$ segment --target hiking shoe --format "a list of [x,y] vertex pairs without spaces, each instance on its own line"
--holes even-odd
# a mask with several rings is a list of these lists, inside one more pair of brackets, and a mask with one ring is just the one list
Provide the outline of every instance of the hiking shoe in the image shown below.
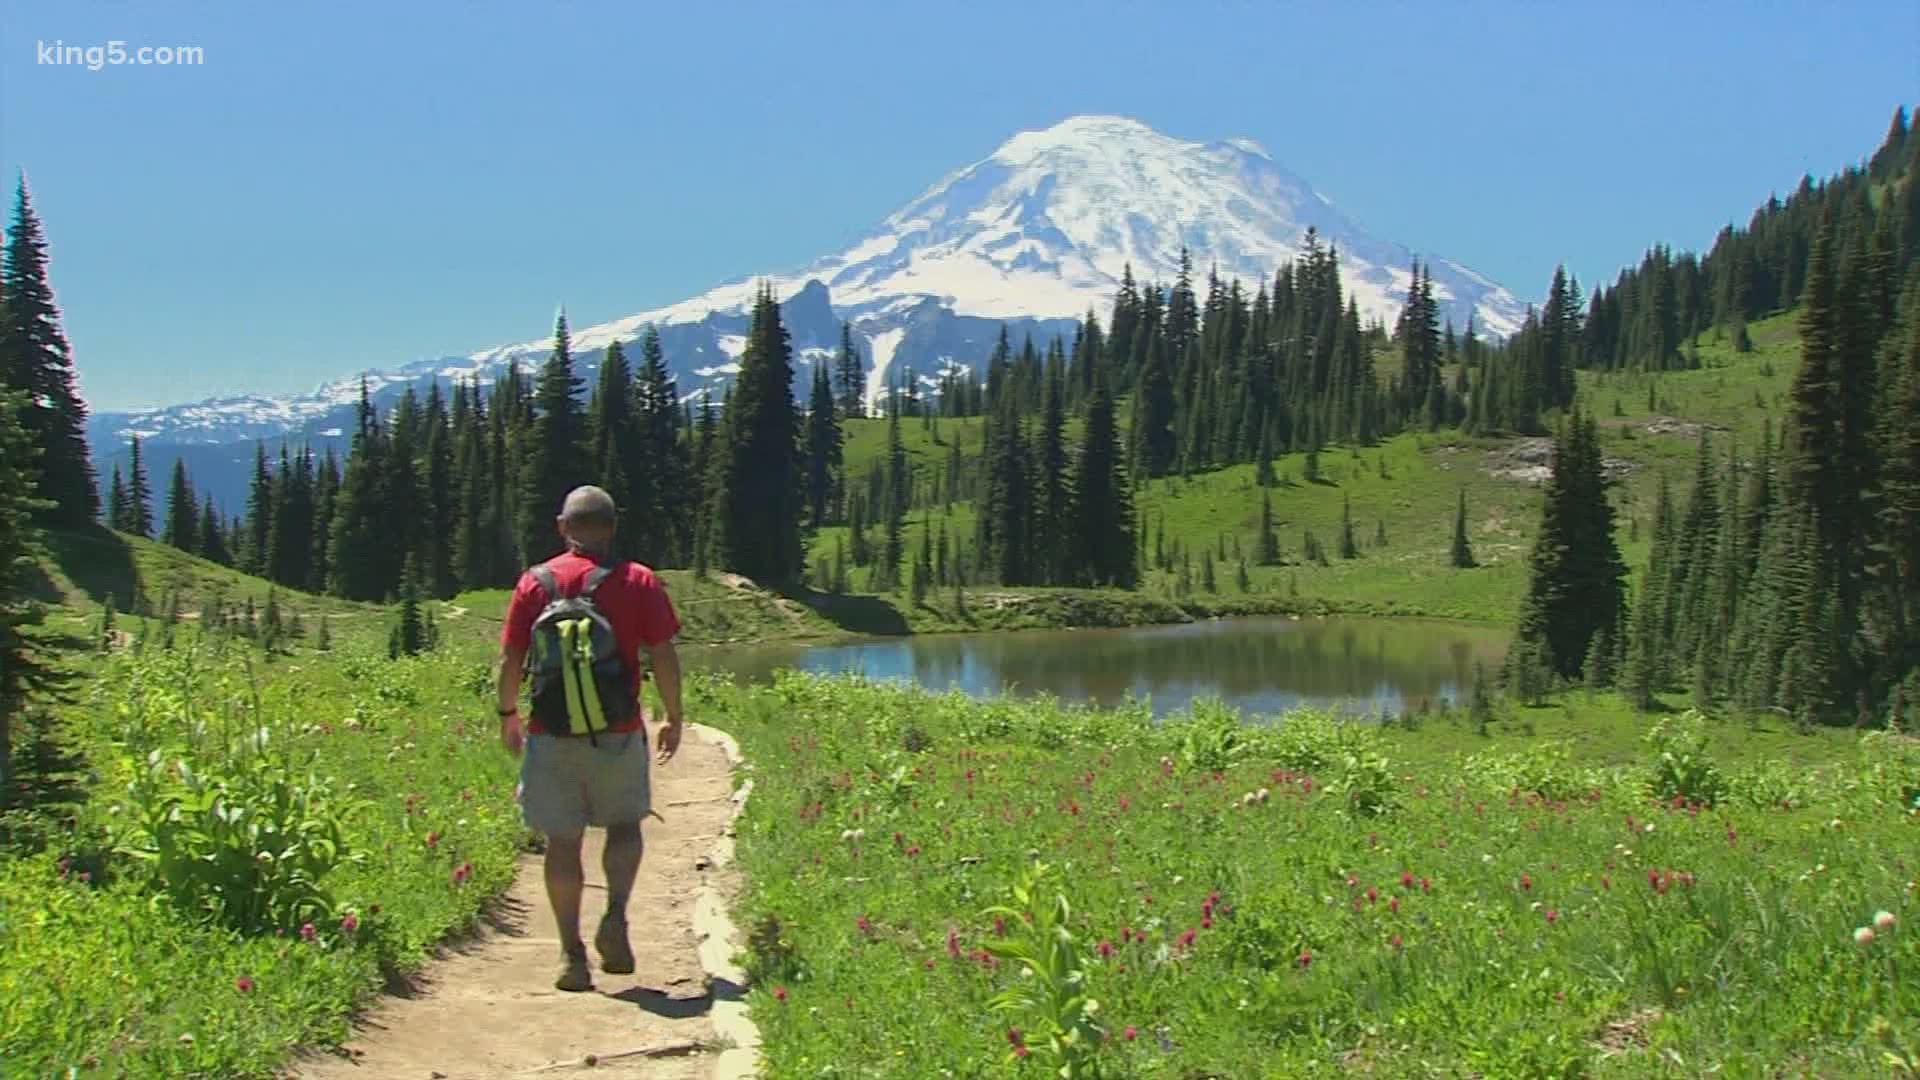
[[565,952],[563,966],[554,984],[557,989],[569,992],[580,992],[592,989],[593,982],[585,946],[580,945]]
[[610,914],[602,918],[597,931],[594,944],[602,959],[602,971],[615,974],[631,974],[635,969],[635,959],[628,940],[626,920]]

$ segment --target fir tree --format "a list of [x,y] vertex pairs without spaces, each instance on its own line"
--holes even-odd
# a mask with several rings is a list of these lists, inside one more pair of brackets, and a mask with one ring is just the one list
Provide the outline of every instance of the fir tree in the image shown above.
[[751,327],[727,422],[728,444],[720,452],[714,519],[718,528],[716,555],[721,565],[764,583],[793,582],[804,569],[804,551],[799,534],[804,494],[799,455],[799,423],[791,389],[793,371],[789,340],[770,286],[762,286],[755,303]]
[[864,404],[865,377],[862,358],[852,340],[850,325],[843,321],[840,347],[835,363],[840,411],[845,418],[860,418],[865,415]]
[[215,506],[211,495],[207,495],[198,518],[199,531],[195,551],[203,558],[220,565],[231,565],[232,559],[226,541],[220,515]]
[[0,266],[0,389],[10,388],[22,394],[17,418],[41,453],[36,470],[39,498],[37,517],[45,523],[74,529],[94,522],[100,513],[98,486],[85,443],[86,407],[77,390],[73,362],[47,272],[47,243],[22,173],[18,183],[11,225],[7,233],[4,264]]
[[[635,443],[628,479],[634,506],[623,529],[631,533],[637,558],[651,566],[686,565],[690,560],[697,520],[704,520],[711,503],[706,490],[711,477],[696,466],[692,456],[704,439],[710,455],[712,434],[695,432],[692,439],[681,437],[682,420],[676,384],[667,367],[657,328],[649,325],[642,338],[641,364],[633,384]],[[711,423],[710,409],[703,398],[703,422]]]
[[900,395],[896,387],[889,397],[884,508],[885,515],[883,548],[872,579],[874,591],[896,591],[901,582],[901,565],[904,554],[904,525],[909,499],[910,475],[900,429]]
[[1070,520],[1071,488],[1065,428],[1064,362],[1050,362],[1046,371],[1043,412],[1039,431],[1034,516],[1033,542],[1037,556],[1034,576],[1040,584],[1064,584],[1068,573],[1071,547]]
[[25,393],[0,384],[0,811],[10,805],[18,790],[11,755],[11,726],[28,694],[40,687],[47,670],[39,656],[39,638],[28,631],[42,620],[41,609],[29,592],[35,559],[42,551],[42,538],[34,516],[44,509],[44,501],[37,494],[37,466],[43,452],[32,429],[21,419],[27,405]]
[[826,366],[817,362],[813,367],[812,389],[806,423],[809,523],[816,530],[828,522],[835,501],[843,457],[843,440]]
[[144,538],[151,537],[153,531],[152,522],[152,501],[148,475],[142,456],[140,439],[136,436],[130,440],[130,478],[127,496],[127,512],[123,531]]
[[1279,542],[1274,527],[1270,495],[1263,491],[1259,527],[1259,561],[1261,565],[1276,565],[1280,563]]
[[1103,373],[1096,373],[1088,399],[1085,427],[1074,480],[1069,491],[1073,524],[1072,564],[1080,576],[1078,584],[1133,588],[1138,578],[1132,495],[1122,456],[1113,402]]
[[422,616],[420,579],[415,560],[409,555],[402,573],[399,611],[390,635],[389,650],[390,657],[418,655],[428,647],[427,628]]
[[1359,549],[1355,539],[1350,509],[1350,497],[1343,495],[1343,509],[1339,542],[1339,556],[1343,559],[1353,559],[1359,557]]
[[[264,442],[257,441],[254,473],[250,486],[246,513],[247,529],[244,548],[245,556],[243,567],[247,572],[262,577],[270,577],[272,573],[270,540],[274,497],[272,477],[268,464]],[[362,394],[366,393],[363,379]]]
[[112,471],[107,513],[107,524],[110,529],[123,532],[129,532],[130,504],[129,496],[117,462]]
[[170,482],[166,517],[162,537],[164,543],[183,551],[194,552],[198,546],[199,534],[196,520],[197,500],[189,482],[184,460],[176,457]]
[[1459,490],[1450,557],[1450,564],[1456,568],[1471,568],[1477,565],[1469,541],[1465,491],[1464,487]]
[[585,424],[577,398],[582,387],[574,372],[570,333],[564,310],[556,318],[553,348],[538,377],[534,394],[535,418],[524,449],[518,488],[519,503],[516,530],[519,559],[524,566],[539,563],[555,553],[560,545],[554,521],[566,493],[594,477],[596,472],[586,459]]
[[1529,586],[1516,635],[1521,666],[1537,660],[1565,679],[1579,676],[1594,634],[1617,621],[1623,602],[1621,579],[1625,572],[1613,536],[1613,512],[1606,495],[1596,426],[1591,418],[1576,410],[1555,445],[1553,466],[1531,562]]

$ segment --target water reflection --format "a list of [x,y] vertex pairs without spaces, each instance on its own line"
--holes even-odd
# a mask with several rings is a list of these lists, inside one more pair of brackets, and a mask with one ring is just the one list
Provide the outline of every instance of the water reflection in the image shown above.
[[856,673],[872,678],[905,679],[936,690],[956,688],[972,695],[1047,692],[1065,700],[1114,705],[1131,695],[1151,699],[1156,715],[1181,710],[1197,698],[1214,695],[1249,714],[1274,714],[1305,704],[1328,705],[1352,712],[1397,713],[1425,702],[1461,701],[1469,691],[1475,659],[1495,669],[1504,653],[1507,635],[1500,629],[1424,620],[1345,618],[1295,620],[1262,618],[1138,628],[939,635],[813,646],[791,645],[686,650],[693,663],[728,670],[747,681],[763,681],[781,666],[819,673]]

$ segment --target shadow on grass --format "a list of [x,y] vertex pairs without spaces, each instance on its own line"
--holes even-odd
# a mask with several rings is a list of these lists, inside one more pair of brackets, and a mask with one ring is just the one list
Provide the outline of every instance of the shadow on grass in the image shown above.
[[802,585],[779,590],[777,595],[806,607],[841,629],[853,633],[875,636],[899,636],[911,634],[911,630],[905,616],[893,606],[878,597],[817,592]]
[[[49,532],[46,545],[61,573],[93,603],[103,603],[112,596],[119,611],[138,611],[143,588],[141,576],[129,545],[120,536],[103,527],[95,526],[81,530]],[[44,586],[58,596],[50,580]]]

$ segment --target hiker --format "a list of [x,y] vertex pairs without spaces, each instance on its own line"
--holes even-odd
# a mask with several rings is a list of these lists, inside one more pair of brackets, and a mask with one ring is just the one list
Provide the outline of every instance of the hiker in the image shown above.
[[[635,962],[627,934],[626,907],[642,856],[641,820],[651,812],[649,763],[639,652],[647,651],[666,715],[657,728],[655,760],[664,766],[678,750],[683,726],[680,666],[673,641],[681,626],[662,583],[649,567],[610,555],[617,520],[614,502],[602,488],[584,485],[568,493],[556,522],[567,551],[521,575],[504,618],[497,688],[502,743],[515,756],[522,754],[521,797],[526,825],[545,834],[544,879],[563,948],[563,965],[554,985],[564,991],[586,991],[594,985],[579,925],[583,886],[582,843],[586,826],[604,827],[607,908],[593,940],[604,972],[633,973]],[[518,705],[524,670],[532,676],[531,715],[523,719]]]

